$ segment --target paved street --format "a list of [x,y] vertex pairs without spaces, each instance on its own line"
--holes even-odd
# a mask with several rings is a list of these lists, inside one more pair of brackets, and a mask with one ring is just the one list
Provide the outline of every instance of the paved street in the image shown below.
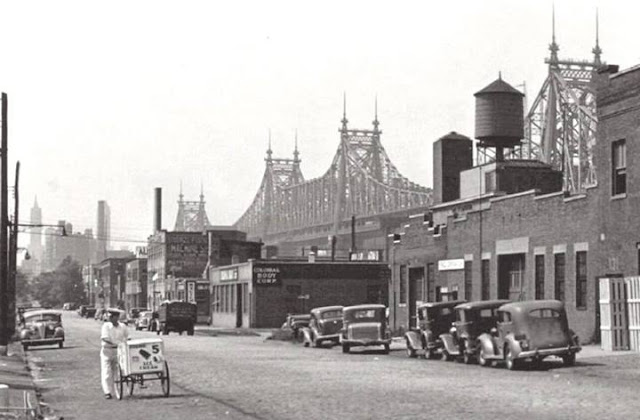
[[[122,401],[104,400],[99,384],[99,322],[82,318],[70,311],[63,315],[68,338],[64,350],[51,347],[34,348],[28,352],[44,401],[54,409],[54,413],[67,419],[188,419],[338,419],[499,418],[527,419],[532,418],[635,418],[640,408],[637,396],[637,385],[640,378],[640,356],[634,354],[621,356],[591,357],[579,355],[576,367],[564,369],[558,361],[546,363],[542,370],[510,372],[503,368],[484,368],[449,362],[408,359],[398,342],[389,356],[373,351],[356,351],[346,356],[339,348],[327,349],[306,348],[289,342],[268,340],[255,336],[197,335],[193,337],[173,335],[163,337],[171,372],[171,398],[162,398],[159,383],[150,383],[147,389],[136,388],[133,397],[125,397]],[[151,333],[130,330],[133,337],[156,337]]]

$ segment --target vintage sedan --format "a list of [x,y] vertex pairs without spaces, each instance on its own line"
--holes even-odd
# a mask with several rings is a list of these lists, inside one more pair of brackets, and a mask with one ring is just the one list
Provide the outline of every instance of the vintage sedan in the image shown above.
[[325,342],[329,341],[336,345],[340,343],[340,333],[343,323],[342,316],[343,306],[328,306],[311,309],[310,315],[309,326],[303,329],[303,343],[305,347],[311,346],[315,347],[319,347]]
[[349,353],[351,347],[360,346],[383,346],[385,355],[389,352],[391,340],[390,331],[387,324],[386,313],[386,306],[379,304],[364,304],[343,308],[343,325],[340,338],[343,353]]
[[31,346],[48,345],[57,345],[63,349],[65,335],[61,320],[61,312],[54,310],[36,310],[22,313],[20,328],[20,338],[22,346],[25,351]]
[[456,319],[450,331],[440,336],[444,346],[442,353],[442,360],[453,360],[454,358],[468,364],[475,360],[478,354],[477,338],[483,333],[488,332],[497,325],[498,317],[498,308],[510,301],[506,300],[489,300],[487,301],[478,301],[461,304],[455,307]]
[[408,357],[414,358],[421,354],[430,359],[439,356],[445,347],[439,335],[448,333],[455,319],[455,313],[454,308],[459,305],[467,302],[463,300],[455,300],[457,301],[433,302],[428,302],[421,305],[417,309],[418,327],[409,331],[405,335],[405,336]]
[[549,356],[557,356],[562,358],[565,366],[571,366],[575,364],[576,353],[581,350],[578,338],[569,328],[564,303],[556,300],[541,300],[516,302],[501,306],[498,311],[499,320],[496,327],[489,332],[479,336],[479,364],[483,366],[489,365],[491,361],[504,361],[509,370],[517,369],[523,361],[530,360],[537,365],[545,358]]

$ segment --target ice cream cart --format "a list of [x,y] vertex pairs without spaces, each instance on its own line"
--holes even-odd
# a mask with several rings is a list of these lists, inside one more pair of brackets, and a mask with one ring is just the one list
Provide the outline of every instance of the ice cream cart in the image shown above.
[[135,385],[137,384],[141,387],[145,387],[147,382],[156,380],[160,381],[164,397],[168,397],[170,393],[170,381],[169,368],[164,356],[164,351],[163,340],[159,338],[132,339],[118,345],[118,360],[119,368],[114,379],[116,396],[118,399],[122,399],[125,386],[128,391],[129,396],[133,395]]

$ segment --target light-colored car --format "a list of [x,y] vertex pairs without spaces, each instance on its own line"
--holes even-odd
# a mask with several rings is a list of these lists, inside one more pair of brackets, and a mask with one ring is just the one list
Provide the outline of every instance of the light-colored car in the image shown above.
[[135,321],[136,330],[141,330],[156,331],[157,327],[157,323],[153,316],[153,311],[141,311]]
[[343,308],[343,325],[340,338],[343,353],[349,353],[350,348],[357,346],[383,346],[385,355],[390,349],[391,337],[386,318],[386,306],[379,304],[366,304]]
[[61,348],[63,348],[65,337],[61,319],[61,312],[56,310],[36,310],[22,313],[20,324],[20,339],[25,352],[30,346],[49,345],[57,345]]
[[565,366],[574,366],[577,354],[581,349],[578,338],[573,331],[569,329],[565,307],[563,302],[555,300],[540,300],[538,301],[523,301],[506,304],[500,307],[498,311],[499,319],[496,327],[479,337],[479,365],[488,366],[493,361],[504,361],[509,370],[517,369],[524,361],[529,360],[535,365],[539,365],[546,357],[552,356],[561,357]]

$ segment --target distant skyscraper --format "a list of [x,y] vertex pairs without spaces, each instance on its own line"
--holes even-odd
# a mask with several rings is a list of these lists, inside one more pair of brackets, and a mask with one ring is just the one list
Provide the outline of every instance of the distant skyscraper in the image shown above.
[[[30,241],[28,249],[32,259],[42,261],[43,256],[42,233],[42,227],[30,227]],[[34,225],[38,225],[42,224],[42,212],[40,207],[38,206],[37,197],[35,197],[34,204],[31,210],[30,219],[30,224]]]
[[98,203],[96,236],[97,240],[96,261],[99,262],[107,258],[107,251],[110,247],[110,208],[105,200],[100,200]]

